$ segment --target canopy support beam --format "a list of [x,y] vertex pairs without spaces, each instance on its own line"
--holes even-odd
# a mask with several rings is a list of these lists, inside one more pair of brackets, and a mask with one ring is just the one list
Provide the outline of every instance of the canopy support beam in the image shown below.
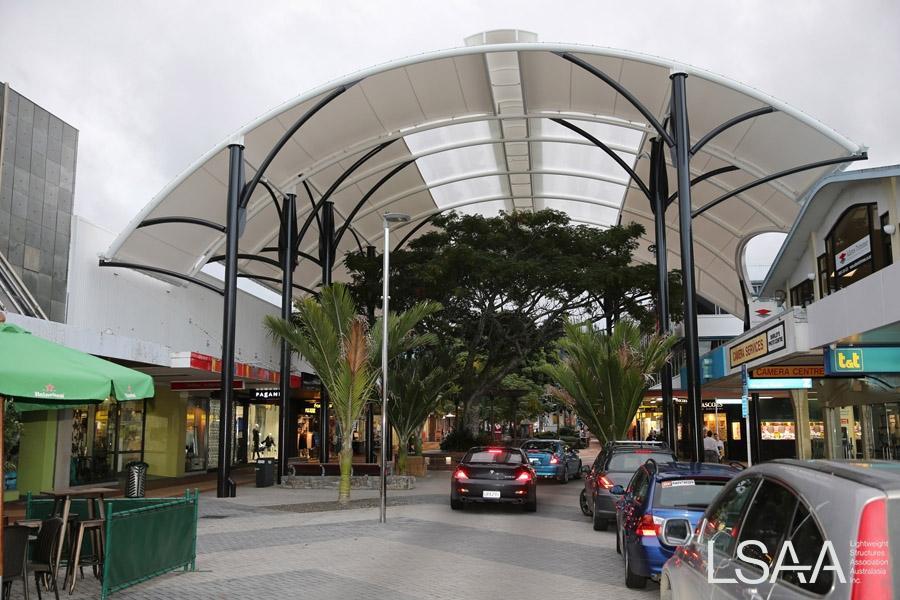
[[693,216],[696,217],[730,198],[745,192],[753,188],[777,179],[801,172],[827,166],[861,160],[867,160],[868,157],[866,151],[858,154],[819,161],[802,165],[788,169],[763,177],[739,187],[721,196],[701,207],[693,211]]
[[[696,184],[721,174],[734,171],[739,170],[739,167],[732,165],[727,165],[722,167],[706,172],[692,179],[691,184],[692,188]],[[668,197],[666,205],[670,205],[678,196],[677,190]]]
[[557,118],[551,118],[550,120],[569,129],[574,132],[580,135],[602,150],[614,160],[618,165],[624,169],[635,183],[636,183],[647,198],[651,200],[651,193],[648,187],[631,167],[615,152],[600,140],[583,129],[563,119]]
[[100,267],[116,267],[148,272],[155,273],[201,286],[220,295],[225,295],[223,290],[205,281],[196,278],[163,268],[127,262],[117,261],[111,261],[104,259],[100,259],[98,263]]
[[580,67],[606,83],[622,96],[638,110],[670,147],[674,146],[675,142],[669,132],[662,126],[649,109],[645,106],[628,90],[618,82],[596,67],[588,62],[568,52],[553,52],[562,58]]
[[[327,200],[327,196],[323,196],[324,201],[320,200],[322,207],[322,229],[319,240],[319,251],[322,270],[322,287],[332,285],[332,272],[334,261],[334,203]],[[319,417],[320,462],[324,464],[329,461],[330,440],[329,415],[329,396],[327,390],[322,386]],[[336,181],[327,194],[329,196],[338,183]],[[351,432],[344,432],[346,436]],[[357,164],[363,164],[359,160]]]
[[234,497],[236,493],[236,484],[230,477],[234,422],[234,392],[233,388],[235,344],[237,275],[238,246],[240,233],[241,193],[244,188],[243,145],[232,143],[229,147],[229,171],[227,201],[226,238],[222,346],[219,437],[217,483],[217,498]]
[[162,217],[158,218],[145,219],[137,225],[137,228],[141,228],[161,224],[180,223],[197,225],[213,229],[224,234],[226,230],[225,226],[205,219],[193,217]]
[[[244,253],[237,253],[236,258],[240,260],[256,261],[265,263],[280,269],[282,267],[282,263],[277,260],[267,257]],[[209,262],[215,262],[224,261],[228,258],[227,254],[210,257]]]
[[[365,443],[366,461],[370,463],[376,463],[376,455],[374,441],[374,415],[375,403],[374,398],[367,403],[365,421],[365,433],[366,439]],[[373,297],[367,303],[367,317],[370,328],[375,326],[375,301]],[[376,256],[376,250],[374,246],[368,245],[365,251],[366,256],[370,263],[374,263]]]
[[[290,321],[292,317],[293,285],[293,274],[296,264],[295,255],[292,250],[296,233],[296,194],[288,194],[284,197],[281,218],[282,234],[280,238],[280,259],[282,270],[282,279],[281,318],[285,321]],[[290,387],[292,347],[283,337],[281,343],[279,422],[277,479],[279,483],[286,472],[288,428],[289,422],[288,410],[291,391]]]
[[[659,335],[670,336],[670,307],[665,213],[667,207],[668,181],[663,143],[660,138],[653,138],[651,142],[650,165],[650,192],[651,208],[654,215],[655,235],[654,247],[657,266],[658,291],[655,299],[657,312],[657,328]],[[661,379],[664,437],[672,450],[677,452],[677,431],[672,383],[672,365],[669,360],[663,364],[660,375]]]
[[709,132],[702,138],[691,148],[690,152],[692,156],[698,152],[701,148],[714,138],[726,130],[740,123],[750,119],[777,111],[773,106],[765,106],[760,108],[746,112],[731,119],[721,124]]
[[686,87],[687,73],[678,72],[671,75],[672,85],[672,125],[674,136],[674,160],[676,164],[678,188],[679,208],[680,243],[684,298],[684,324],[685,334],[684,343],[686,355],[688,402],[687,406],[693,438],[692,459],[698,462],[703,460],[701,389],[695,272],[694,267],[692,229],[690,159],[690,139]]

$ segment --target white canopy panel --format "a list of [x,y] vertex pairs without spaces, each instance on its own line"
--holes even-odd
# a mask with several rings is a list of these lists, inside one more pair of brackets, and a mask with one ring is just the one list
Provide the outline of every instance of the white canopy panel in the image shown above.
[[[338,228],[362,198],[393,167],[411,161],[361,206],[352,222],[353,234],[342,237],[337,256],[366,244],[381,246],[381,214],[387,211],[409,213],[413,221],[397,226],[398,238],[435,213],[448,210],[494,216],[500,211],[554,209],[565,211],[577,222],[602,226],[636,221],[646,228],[646,242],[637,251],[636,260],[652,262],[653,218],[647,197],[615,161],[589,141],[550,119],[564,118],[605,143],[646,181],[649,169],[649,138],[656,134],[643,115],[611,86],[558,55],[568,51],[598,68],[625,87],[662,122],[668,114],[672,71],[686,71],[692,143],[729,118],[768,105],[778,110],[728,128],[694,155],[691,166],[694,176],[731,164],[739,168],[693,186],[695,209],[747,182],[794,166],[854,154],[861,148],[800,112],[739,83],[664,59],[606,48],[515,42],[464,47],[405,59],[346,77],[285,103],[239,130],[182,173],[145,207],[106,252],[109,260],[152,266],[194,276],[213,257],[224,252],[224,233],[179,222],[138,228],[145,219],[176,216],[194,217],[225,224],[228,144],[243,139],[248,181],[275,143],[311,106],[341,85],[356,83],[313,116],[292,138],[267,169],[264,177],[280,193],[297,192],[300,224],[307,218],[312,204],[303,182],[316,201],[355,161],[384,142],[394,141],[359,167],[333,193]],[[736,315],[743,315],[741,253],[746,240],[763,231],[789,231],[809,187],[841,166],[827,166],[778,179],[731,198],[694,219],[694,235],[698,293]],[[247,223],[239,243],[241,253],[277,258],[279,218],[268,192],[260,185],[248,206]],[[669,268],[679,268],[677,206],[667,211]],[[302,258],[294,275],[295,282],[313,289],[321,279],[321,267]],[[238,265],[243,274],[280,279],[279,267],[244,259]],[[318,231],[312,226],[302,241],[301,250],[316,255]],[[522,40],[523,32],[491,32],[481,38],[491,41]],[[675,171],[669,165],[670,188],[675,189]],[[347,276],[337,264],[335,281]]]

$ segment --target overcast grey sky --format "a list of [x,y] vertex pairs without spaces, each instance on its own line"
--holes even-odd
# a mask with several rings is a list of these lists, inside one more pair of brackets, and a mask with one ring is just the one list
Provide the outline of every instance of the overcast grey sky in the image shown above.
[[519,28],[537,32],[541,41],[573,42],[615,47],[664,56],[713,71],[754,86],[795,106],[870,149],[869,166],[900,163],[900,35],[900,3],[872,0],[616,2],[458,1],[235,1],[149,2],[0,0],[0,79],[80,130],[75,212],[116,232],[173,177],[232,131],[276,105],[319,84],[369,66],[413,54],[462,45],[463,36],[489,29]]

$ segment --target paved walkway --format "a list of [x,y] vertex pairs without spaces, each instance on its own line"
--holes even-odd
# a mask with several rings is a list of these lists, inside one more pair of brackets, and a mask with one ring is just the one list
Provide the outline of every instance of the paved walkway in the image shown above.
[[[123,599],[154,599],[309,598],[317,600],[381,600],[507,598],[546,600],[550,598],[648,598],[658,596],[658,586],[652,583],[642,592],[625,589],[622,559],[615,553],[615,534],[594,532],[578,507],[579,480],[565,485],[542,481],[538,491],[539,505],[537,514],[526,514],[517,507],[477,506],[454,512],[448,507],[449,473],[441,472],[419,481],[416,490],[389,492],[392,501],[386,526],[377,522],[378,508],[308,512],[311,503],[335,502],[334,490],[292,490],[241,487],[235,499],[218,499],[205,494],[201,499],[197,572],[165,575],[112,596]],[[98,598],[99,586],[90,578],[80,581],[74,598]],[[353,491],[353,499],[377,499],[377,492]],[[13,598],[21,597],[21,584],[15,584]]]

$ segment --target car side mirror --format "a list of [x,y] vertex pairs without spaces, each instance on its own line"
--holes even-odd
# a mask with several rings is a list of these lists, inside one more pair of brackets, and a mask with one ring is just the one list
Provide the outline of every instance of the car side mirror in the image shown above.
[[591,467],[586,465],[583,465],[581,468],[580,472],[583,474],[587,474],[590,473],[591,469]]
[[690,542],[693,535],[692,529],[689,520],[682,518],[673,518],[665,520],[661,528],[661,534],[662,542],[669,546],[683,546]]
[[615,485],[610,489],[610,493],[614,495],[621,496],[625,494],[625,489],[620,485]]

